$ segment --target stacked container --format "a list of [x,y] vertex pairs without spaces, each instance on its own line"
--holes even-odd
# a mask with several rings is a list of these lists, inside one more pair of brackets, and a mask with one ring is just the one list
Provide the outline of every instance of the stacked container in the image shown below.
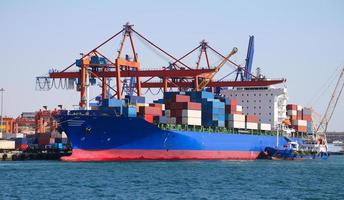
[[302,119],[307,121],[307,133],[313,133],[313,125],[312,116],[312,112],[311,108],[304,108],[302,112]]
[[227,114],[226,117],[226,126],[229,128],[241,129],[245,129],[246,128],[245,119],[245,115],[241,114]]
[[153,123],[154,119],[154,117],[158,117],[162,116],[162,109],[160,107],[146,106],[142,106],[140,107],[139,108],[139,116],[143,118],[148,122]]
[[165,105],[166,111],[165,109],[165,114],[167,123],[172,124],[197,125],[200,126],[202,125],[202,117],[201,104],[196,102],[191,102],[191,100],[190,96],[173,93],[167,93],[164,97]]
[[311,124],[311,114],[309,109],[303,109],[303,107],[299,105],[292,104],[288,104],[287,107],[287,116],[289,116],[291,123],[290,129],[291,128],[292,128],[297,132],[306,133],[309,125],[307,124]]
[[258,117],[254,115],[246,115],[245,118],[246,125],[246,129],[253,130],[258,130]]
[[219,100],[217,99],[203,99],[202,102],[202,113],[203,111],[202,118],[202,125],[207,127],[211,126],[216,127],[225,127],[225,104]]

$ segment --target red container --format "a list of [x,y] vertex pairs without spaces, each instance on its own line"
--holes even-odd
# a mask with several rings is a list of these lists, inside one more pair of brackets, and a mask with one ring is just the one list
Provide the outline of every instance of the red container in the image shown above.
[[162,116],[162,112],[161,108],[155,107],[140,107],[139,110],[139,115],[143,116],[146,115],[161,116]]
[[145,120],[150,123],[153,123],[154,117],[155,116],[147,114],[145,115],[144,116],[144,120]]
[[175,95],[172,97],[172,101],[175,102],[190,102],[190,96],[184,95]]
[[189,102],[175,102],[170,104],[170,108],[165,107],[167,108],[165,109],[178,110],[186,109],[191,110],[201,110],[202,106],[201,107],[201,103]]
[[236,106],[237,104],[237,99],[230,99],[231,103],[231,105],[232,105]]
[[306,120],[308,122],[312,121],[312,116],[310,115],[303,115],[302,118],[302,120]]
[[293,104],[288,104],[287,106],[287,110],[297,110],[297,105]]
[[254,115],[246,115],[245,118],[246,118],[246,122],[257,123],[258,123],[258,117]]

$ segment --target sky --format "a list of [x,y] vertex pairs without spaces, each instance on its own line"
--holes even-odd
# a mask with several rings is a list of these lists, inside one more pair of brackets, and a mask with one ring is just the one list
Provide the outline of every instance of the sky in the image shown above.
[[[263,74],[270,78],[286,78],[289,102],[306,106],[312,106],[319,114],[323,113],[330,98],[335,81],[339,74],[339,68],[344,66],[344,1],[318,0],[301,1],[297,0],[279,1],[216,1],[184,1],[180,0],[168,1],[77,1],[36,1],[2,0],[0,4],[0,88],[4,88],[4,115],[15,117],[24,111],[33,111],[41,109],[43,105],[54,108],[61,104],[68,108],[78,104],[79,94],[74,90],[64,90],[36,91],[35,76],[46,75],[51,68],[61,70],[79,58],[81,52],[86,53],[115,33],[119,31],[127,21],[134,25],[134,29],[142,34],[176,57],[180,57],[195,47],[204,39],[213,47],[223,54],[227,54],[234,46],[240,50],[231,60],[244,65],[249,35],[255,35],[255,52],[252,70],[260,66]],[[168,59],[150,48],[136,36],[135,39],[141,65],[145,68],[159,68],[168,64]],[[344,111],[344,95],[341,96],[329,127],[330,131],[344,131],[343,115]],[[120,40],[118,38],[103,50],[107,56],[114,58]],[[227,65],[218,75],[225,75],[234,70],[233,66]],[[219,57],[210,54],[212,66],[217,65],[220,61]],[[197,54],[185,61],[189,65],[195,64]],[[96,93],[94,88],[91,92]]]

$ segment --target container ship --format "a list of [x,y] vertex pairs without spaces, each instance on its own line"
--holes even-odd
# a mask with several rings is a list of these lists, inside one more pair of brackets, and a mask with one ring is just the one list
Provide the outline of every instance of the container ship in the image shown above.
[[[125,24],[122,30],[86,54],[62,71],[51,70],[48,77],[37,77],[37,85],[43,90],[49,89],[49,85],[57,80],[66,84],[64,88],[72,88],[75,84],[80,94],[79,110],[60,110],[55,117],[59,126],[59,131],[66,133],[72,145],[73,151],[71,156],[63,157],[63,161],[102,161],[135,160],[253,160],[265,156],[267,147],[282,148],[291,142],[302,143],[304,137],[311,133],[311,116],[308,110],[297,105],[287,105],[286,89],[273,87],[278,84],[284,83],[286,79],[267,79],[258,72],[255,76],[251,73],[254,37],[250,36],[245,68],[229,60],[237,51],[236,47],[225,57],[203,40],[197,47],[180,58],[173,56],[133,29],[133,25]],[[172,60],[167,67],[157,70],[146,69],[142,70],[133,40],[133,35],[137,36]],[[116,59],[113,61],[100,52],[100,48],[119,35],[123,35]],[[227,62],[233,66],[237,75],[235,80],[225,81],[215,81],[215,75]],[[141,90],[154,88],[163,90],[162,98],[157,98],[151,103],[143,96]],[[185,64],[183,60],[198,49],[200,53],[195,67],[191,67]],[[98,84],[102,89],[101,95],[97,96],[94,103],[90,101],[90,87]],[[223,60],[216,66],[209,65],[208,52],[210,50]],[[123,59],[124,43],[129,40],[132,53],[132,57],[126,55]],[[200,66],[202,55],[205,60],[206,66]],[[116,83],[113,87],[108,80],[114,79]],[[77,70],[69,71],[73,66],[77,66]]]

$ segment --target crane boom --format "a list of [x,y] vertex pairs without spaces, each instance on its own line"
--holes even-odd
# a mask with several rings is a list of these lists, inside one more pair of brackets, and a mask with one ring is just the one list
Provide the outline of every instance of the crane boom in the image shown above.
[[340,96],[343,90],[344,86],[344,67],[343,67],[340,74],[339,78],[336,84],[335,88],[333,92],[330,100],[328,104],[325,112],[315,132],[315,134],[320,133],[325,134],[327,130],[328,126],[329,123],[333,115],[334,111],[336,107]]
[[236,53],[237,53],[238,50],[235,46],[230,53],[226,56],[218,66],[213,69],[215,69],[214,72],[209,74],[209,76],[208,76],[204,79],[202,81],[199,85],[199,90],[201,90],[205,88],[208,84],[214,77],[219,70],[224,66],[228,59]]

